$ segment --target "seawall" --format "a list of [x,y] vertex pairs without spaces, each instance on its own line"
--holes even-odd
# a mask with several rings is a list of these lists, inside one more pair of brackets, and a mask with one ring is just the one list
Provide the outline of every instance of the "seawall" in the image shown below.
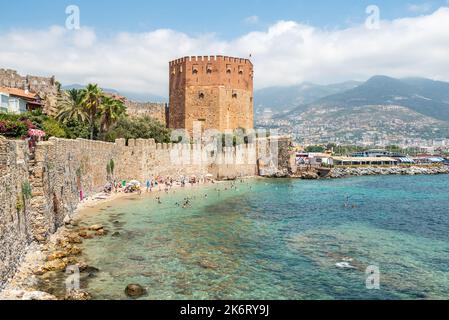
[[308,180],[321,179],[335,179],[351,177],[363,176],[386,175],[430,175],[449,174],[449,165],[439,165],[437,166],[405,166],[383,167],[369,166],[371,167],[351,167],[321,168],[315,168],[308,170],[297,172],[290,177]]

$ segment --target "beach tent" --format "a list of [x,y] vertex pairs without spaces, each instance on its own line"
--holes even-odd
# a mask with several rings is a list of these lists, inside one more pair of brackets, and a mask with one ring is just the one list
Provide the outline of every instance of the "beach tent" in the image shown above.
[[400,163],[413,164],[416,162],[413,159],[409,158],[405,157],[407,158],[399,158]]

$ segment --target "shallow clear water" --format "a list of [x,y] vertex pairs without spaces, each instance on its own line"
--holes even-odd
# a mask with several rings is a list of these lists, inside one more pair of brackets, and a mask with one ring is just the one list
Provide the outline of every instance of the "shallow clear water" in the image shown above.
[[[158,204],[154,196],[138,197],[117,201],[104,206],[85,218],[85,225],[102,223],[110,232],[108,236],[86,241],[83,246],[85,260],[102,271],[83,283],[96,299],[126,299],[124,288],[131,283],[138,283],[147,288],[149,294],[142,299],[410,299],[449,298],[449,176],[383,176],[320,181],[282,180],[255,180],[237,184],[238,191],[229,189],[230,184],[215,185],[205,189],[179,190],[169,195],[162,195],[162,204]],[[365,270],[370,264],[380,267],[380,290],[367,290]],[[334,265],[347,257],[352,258],[353,270],[339,269]],[[193,197],[191,208],[185,209],[175,206],[187,196]],[[121,233],[121,237],[111,237],[117,231]]]

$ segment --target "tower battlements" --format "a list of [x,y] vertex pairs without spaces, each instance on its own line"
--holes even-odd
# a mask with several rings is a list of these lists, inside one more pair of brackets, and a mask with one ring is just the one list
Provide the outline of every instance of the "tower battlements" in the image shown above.
[[187,62],[213,62],[220,61],[236,63],[244,64],[248,64],[252,65],[252,62],[248,59],[233,57],[227,56],[218,55],[214,56],[188,56],[174,60],[169,63],[170,67],[177,66],[181,65]]

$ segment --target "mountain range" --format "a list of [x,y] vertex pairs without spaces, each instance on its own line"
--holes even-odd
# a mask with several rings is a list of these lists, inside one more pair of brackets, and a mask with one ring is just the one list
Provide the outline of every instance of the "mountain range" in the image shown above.
[[[103,91],[109,93],[118,94],[125,97],[130,100],[138,102],[162,102],[160,103],[168,102],[166,98],[156,95],[150,93],[148,94],[144,94],[131,92],[119,91],[115,89],[107,88],[102,88]],[[63,85],[61,88],[64,90],[77,89],[81,89],[85,88],[85,85],[77,84],[71,84],[69,85]]]
[[307,105],[321,98],[346,91],[355,88],[363,82],[351,81],[341,83],[326,85],[319,85],[308,82],[303,83],[299,85],[282,87],[270,87],[258,90],[255,91],[254,96],[255,114],[262,114],[266,108],[276,113],[283,112],[287,112],[301,105]]
[[[259,107],[256,111],[257,126],[274,127],[286,133],[293,133],[299,136],[298,140],[312,142],[322,142],[336,139],[341,142],[354,143],[361,141],[371,142],[376,141],[403,142],[412,138],[416,141],[423,139],[430,141],[436,139],[449,139],[449,83],[422,78],[409,78],[399,79],[378,75],[362,83],[353,82],[324,86],[308,84],[292,87],[263,89],[262,94],[256,91],[255,98]],[[272,110],[263,112],[265,107]],[[278,94],[283,94],[282,98],[277,97]],[[262,96],[264,102],[259,102]],[[329,95],[325,93],[335,91]]]

